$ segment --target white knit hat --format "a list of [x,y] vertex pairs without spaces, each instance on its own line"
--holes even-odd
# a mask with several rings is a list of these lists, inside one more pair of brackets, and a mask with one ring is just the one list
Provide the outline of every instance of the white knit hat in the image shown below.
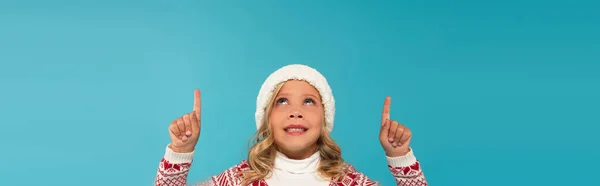
[[282,67],[274,72],[266,79],[261,88],[257,97],[255,117],[257,129],[263,124],[263,120],[265,117],[265,110],[268,103],[271,98],[273,91],[279,83],[291,80],[303,80],[309,83],[319,91],[324,107],[325,113],[326,129],[330,132],[332,131],[335,112],[335,101],[330,87],[325,77],[315,69],[305,65],[297,64],[292,64]]

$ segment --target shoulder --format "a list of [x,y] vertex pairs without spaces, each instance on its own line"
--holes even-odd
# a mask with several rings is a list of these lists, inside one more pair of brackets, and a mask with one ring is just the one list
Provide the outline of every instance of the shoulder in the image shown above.
[[247,161],[246,160],[242,160],[241,162],[235,165],[216,175],[212,176],[212,181],[218,185],[219,186],[232,186],[239,185],[241,184],[241,180],[239,174],[249,169],[249,165]]
[[346,164],[346,166],[344,170],[344,177],[340,179],[340,180],[336,182],[336,185],[347,186],[374,186],[379,185],[378,183],[372,180],[367,176],[361,172],[357,170],[354,166],[350,164]]

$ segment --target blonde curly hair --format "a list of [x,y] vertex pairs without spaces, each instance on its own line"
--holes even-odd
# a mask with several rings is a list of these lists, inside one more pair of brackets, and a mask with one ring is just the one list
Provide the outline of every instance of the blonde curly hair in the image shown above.
[[[274,168],[274,160],[278,148],[274,141],[274,139],[268,119],[265,119],[263,123],[253,137],[251,141],[254,144],[250,147],[247,160],[250,168],[245,171],[241,172],[242,185],[247,185],[253,182],[265,179]],[[320,160],[317,171],[324,179],[339,180],[344,174],[345,163],[341,155],[341,150],[337,143],[331,138],[326,129],[325,124],[325,120],[323,120],[321,134],[317,142],[317,148],[320,154]],[[276,96],[281,89],[284,83],[279,83],[275,89],[264,112],[268,114],[271,112]]]

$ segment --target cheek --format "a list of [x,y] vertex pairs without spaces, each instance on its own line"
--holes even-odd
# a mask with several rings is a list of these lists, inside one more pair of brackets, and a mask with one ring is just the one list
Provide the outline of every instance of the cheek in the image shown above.
[[284,115],[283,115],[279,112],[272,112],[269,117],[269,119],[271,127],[275,128],[283,126],[284,122],[285,122],[285,118],[281,118],[286,116]]
[[308,117],[311,124],[312,125],[316,127],[321,127],[322,124],[324,120],[324,115],[322,110],[315,110],[312,112],[310,112],[310,117]]

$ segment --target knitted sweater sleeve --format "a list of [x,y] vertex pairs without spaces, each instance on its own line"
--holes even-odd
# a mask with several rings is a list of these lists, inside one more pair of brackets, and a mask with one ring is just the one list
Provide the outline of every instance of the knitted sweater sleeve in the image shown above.
[[397,186],[428,186],[427,180],[426,180],[419,162],[416,158],[411,148],[411,150],[407,155],[398,157],[387,157],[388,167],[391,173],[395,179]]
[[[187,186],[187,178],[188,174],[193,158],[194,152],[186,153],[177,153],[173,151],[167,147],[164,155],[160,162],[156,176],[155,182],[155,186]],[[194,184],[194,186],[216,186],[211,179],[206,181]]]

